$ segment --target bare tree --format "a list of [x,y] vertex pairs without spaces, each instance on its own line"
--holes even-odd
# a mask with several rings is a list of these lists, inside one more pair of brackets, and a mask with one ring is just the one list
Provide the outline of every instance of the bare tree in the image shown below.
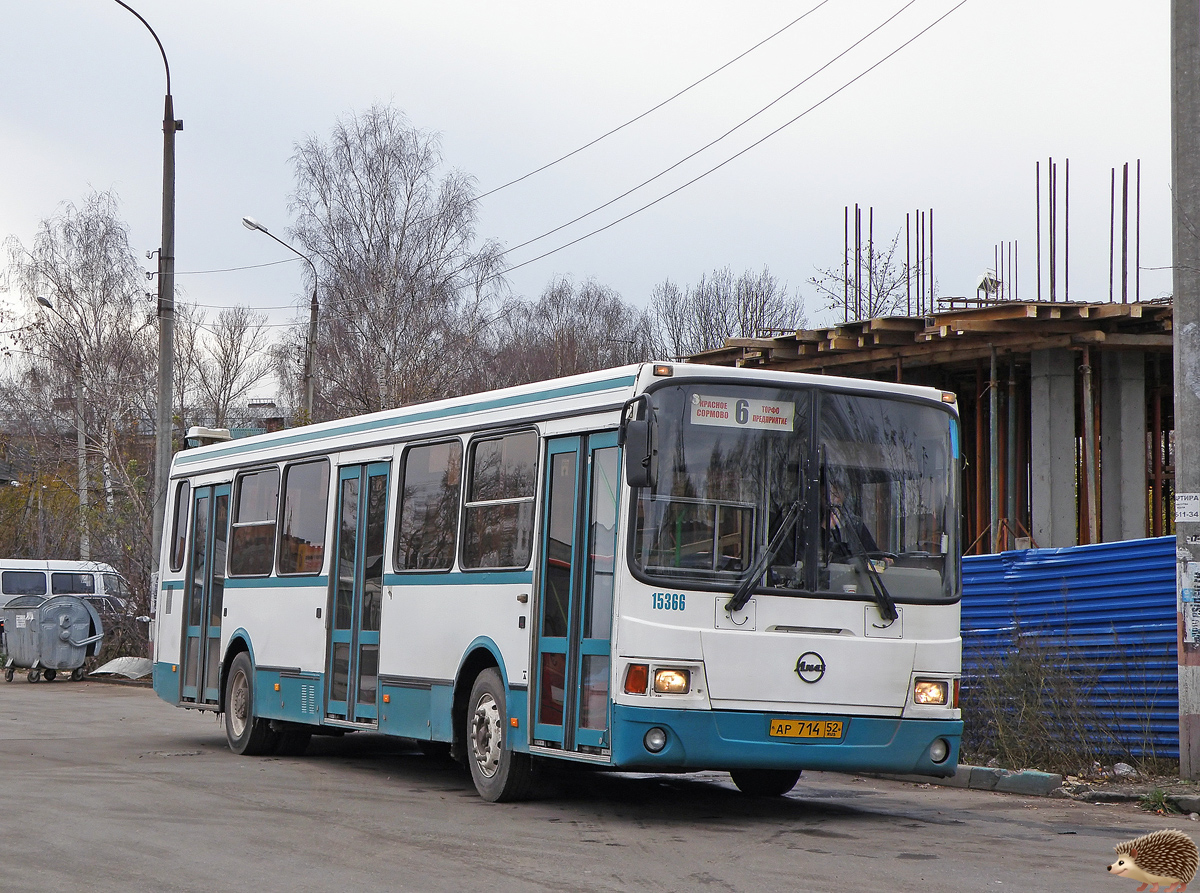
[[536,302],[514,300],[507,303],[493,333],[497,343],[492,369],[496,371],[487,386],[499,386],[535,381],[654,359],[655,342],[650,316],[624,302],[614,290],[589,279],[577,285],[569,277],[557,277],[549,283]]
[[173,331],[174,357],[173,384],[173,406],[180,430],[185,432],[194,424],[199,424],[202,411],[198,404],[198,385],[202,327],[205,322],[205,313],[194,305],[183,302],[175,302],[175,323]]
[[897,256],[899,240],[904,231],[899,229],[890,242],[880,246],[870,241],[863,248],[860,260],[856,261],[853,248],[849,249],[843,265],[836,268],[817,268],[816,274],[808,279],[824,302],[822,310],[835,311],[839,318],[851,319],[909,315],[913,308],[909,306],[909,282],[907,261]]
[[296,319],[291,326],[281,330],[282,334],[271,343],[268,349],[271,372],[276,384],[275,400],[278,414],[284,418],[299,419],[303,410],[304,397],[303,374],[308,322]]
[[[11,407],[7,421],[10,444],[20,443],[24,477],[47,498],[37,500],[43,513],[62,502],[50,494],[68,486],[75,492],[80,524],[62,518],[58,529],[77,531],[75,546],[95,559],[111,561],[134,582],[145,584],[149,576],[151,511],[148,471],[152,466],[153,407],[156,403],[156,346],[152,314],[140,265],[130,246],[115,194],[94,191],[79,205],[68,204],[42,222],[29,249],[12,237],[6,241],[9,263],[4,280],[38,316],[18,334],[18,346],[0,384],[0,403]],[[66,558],[64,541],[48,542],[42,537],[39,545]]]
[[499,291],[500,247],[490,240],[476,247],[474,191],[472,179],[457,171],[442,172],[442,157],[437,136],[413,127],[399,110],[378,103],[364,112],[341,118],[326,141],[312,136],[296,146],[293,162],[296,186],[290,206],[296,217],[291,234],[316,265],[322,312],[316,349],[317,417],[328,417],[372,411],[460,392],[486,317],[482,306]]
[[198,391],[203,406],[210,414],[215,427],[226,427],[231,409],[246,398],[270,373],[272,366],[266,326],[266,315],[252,312],[243,305],[224,309],[219,313],[209,337],[202,339],[196,363]]
[[764,267],[759,273],[748,270],[735,278],[730,268],[726,267],[702,276],[695,286],[680,286],[668,279],[652,290],[650,310],[662,348],[670,356],[683,357],[722,346],[728,337],[766,337],[772,334],[794,331],[807,324],[802,301],[789,295],[786,287]]

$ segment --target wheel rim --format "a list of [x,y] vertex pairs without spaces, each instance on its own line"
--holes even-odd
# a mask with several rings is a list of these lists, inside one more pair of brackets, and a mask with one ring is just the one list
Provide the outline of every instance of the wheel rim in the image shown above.
[[234,675],[231,681],[228,709],[231,729],[235,738],[240,738],[244,733],[249,721],[250,708],[249,687],[247,676],[243,671],[239,670]]
[[474,760],[479,771],[485,778],[492,778],[497,771],[501,757],[502,727],[500,708],[493,696],[486,692],[479,698],[474,713],[472,723],[472,743]]

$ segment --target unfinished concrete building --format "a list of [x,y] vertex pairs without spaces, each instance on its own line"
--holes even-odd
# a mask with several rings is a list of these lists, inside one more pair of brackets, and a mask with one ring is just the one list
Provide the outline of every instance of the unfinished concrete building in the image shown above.
[[965,464],[963,485],[964,553],[977,554],[1027,546],[1058,547],[1174,533],[1172,310],[1170,303],[1062,303],[1006,301],[979,306],[953,307],[922,317],[883,317],[768,338],[729,340],[724,347],[692,356],[687,361],[909,382],[956,392],[958,396]]

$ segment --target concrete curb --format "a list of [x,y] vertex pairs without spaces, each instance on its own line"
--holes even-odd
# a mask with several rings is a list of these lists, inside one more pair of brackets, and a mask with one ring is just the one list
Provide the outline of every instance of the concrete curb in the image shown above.
[[[876,775],[881,778],[920,784],[930,784],[1029,796],[1052,797],[1094,803],[1137,803],[1149,794],[1149,790],[1135,791],[1094,790],[1084,785],[1065,785],[1062,775],[1034,770],[1013,771],[987,767],[960,765],[953,776],[941,778],[912,775]],[[1167,794],[1164,799],[1185,817],[1200,812],[1200,796]]]
[[1013,771],[995,768],[964,765],[959,765],[954,775],[942,778],[913,775],[880,775],[879,777],[912,783],[937,785],[1031,796],[1051,796],[1062,788],[1063,776],[1034,770]]

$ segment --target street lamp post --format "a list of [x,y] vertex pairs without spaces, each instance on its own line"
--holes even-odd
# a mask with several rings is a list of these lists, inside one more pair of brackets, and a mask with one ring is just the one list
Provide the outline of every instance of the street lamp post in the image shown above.
[[[89,501],[88,475],[84,426],[82,358],[77,346],[75,354],[75,399],[74,403],[77,450],[78,497],[79,507],[79,557],[81,561],[90,560],[90,536],[88,522]],[[54,306],[50,300],[43,296],[37,296],[36,300],[38,304],[50,310],[62,320],[69,330],[73,330],[73,326]]]
[[304,361],[304,403],[305,421],[310,424],[313,419],[314,391],[314,355],[319,307],[317,296],[317,271],[311,259],[286,242],[269,232],[267,228],[252,217],[244,216],[241,221],[246,228],[262,232],[306,262],[312,271],[313,279],[313,287],[310,305],[309,329]]
[[173,340],[175,310],[173,289],[175,224],[175,131],[183,129],[183,121],[174,118],[169,65],[163,46],[154,30],[139,13],[122,0],[114,1],[136,17],[149,30],[160,50],[166,73],[166,90],[164,106],[162,233],[158,264],[159,365],[155,445],[155,491],[153,503],[153,538],[151,549],[153,572],[158,575],[172,448],[173,415],[172,411],[174,347]]

